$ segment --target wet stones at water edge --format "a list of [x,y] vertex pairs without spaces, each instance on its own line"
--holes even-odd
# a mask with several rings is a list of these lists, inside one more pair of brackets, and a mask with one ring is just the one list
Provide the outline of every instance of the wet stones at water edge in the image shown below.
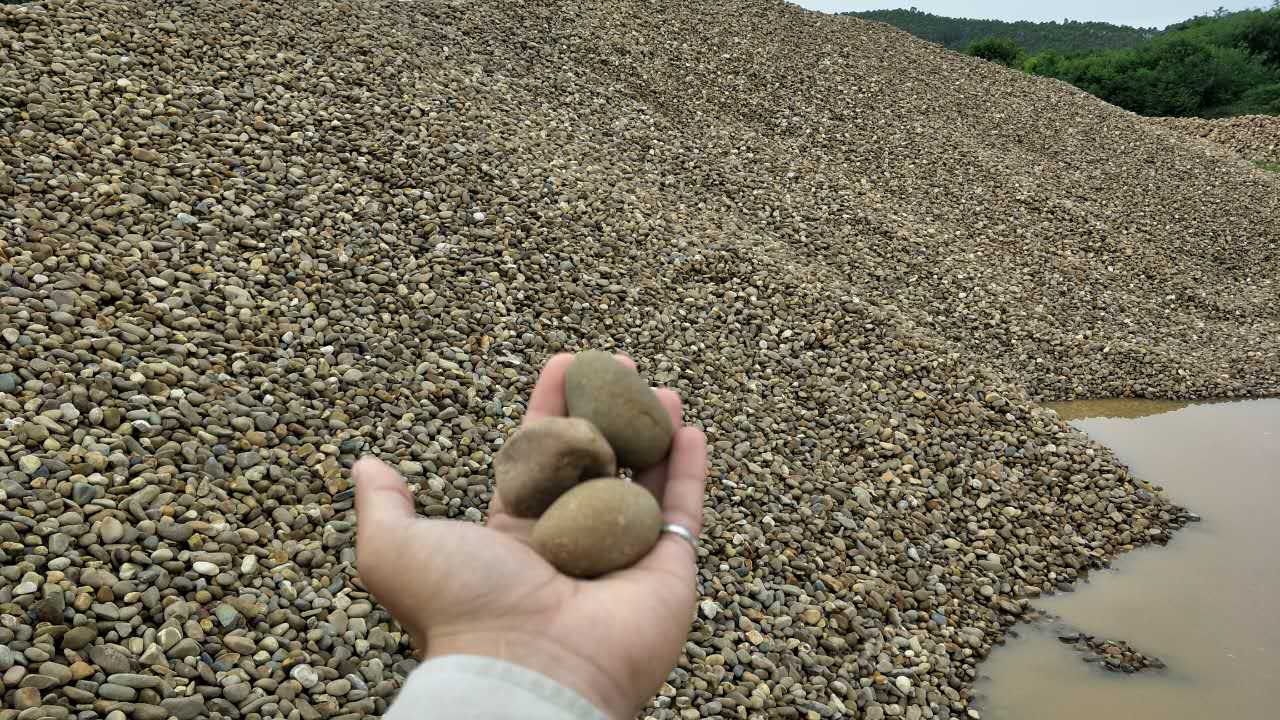
[[1142,653],[1134,649],[1126,642],[1122,640],[1106,639],[1082,633],[1057,635],[1058,640],[1083,654],[1083,661],[1087,663],[1095,663],[1104,669],[1112,672],[1130,674],[1147,670],[1162,670],[1166,668],[1165,663],[1158,658]]
[[1045,627],[1062,643],[1068,645],[1082,656],[1084,662],[1097,665],[1110,672],[1129,674],[1146,671],[1164,670],[1167,666],[1159,658],[1139,652],[1123,640],[1103,638],[1083,632],[1067,623],[1055,614],[1035,607],[1022,617],[1025,622]]

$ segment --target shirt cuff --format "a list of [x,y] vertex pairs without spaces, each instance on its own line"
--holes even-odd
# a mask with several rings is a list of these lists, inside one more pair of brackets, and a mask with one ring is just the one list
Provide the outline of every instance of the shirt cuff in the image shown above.
[[506,720],[512,718],[527,720],[609,720],[604,714],[580,694],[535,671],[495,658],[465,655],[448,655],[424,662],[412,671],[395,700],[384,716],[385,720],[451,720],[455,718],[473,720]]

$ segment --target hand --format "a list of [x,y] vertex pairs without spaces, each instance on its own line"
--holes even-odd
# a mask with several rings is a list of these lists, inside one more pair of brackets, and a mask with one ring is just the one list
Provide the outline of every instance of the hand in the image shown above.
[[[664,532],[653,550],[633,567],[591,580],[579,580],[559,573],[529,546],[533,520],[508,515],[495,494],[485,527],[465,522],[426,519],[416,516],[413,499],[400,475],[376,458],[362,458],[353,468],[358,526],[357,560],[361,581],[409,633],[426,658],[455,654],[491,656],[533,669],[580,693],[611,718],[634,718],[659,687],[676,662],[692,622],[696,599],[696,554],[685,540]],[[658,397],[671,415],[676,430],[668,460],[635,478],[659,498],[666,522],[678,523],[699,534],[701,528],[707,456],[705,437],[696,427],[681,427],[681,401],[675,392],[659,388]],[[530,399],[525,420],[566,415],[564,376],[572,355],[554,356],[543,369]],[[631,359],[619,355],[619,360],[633,366]]]

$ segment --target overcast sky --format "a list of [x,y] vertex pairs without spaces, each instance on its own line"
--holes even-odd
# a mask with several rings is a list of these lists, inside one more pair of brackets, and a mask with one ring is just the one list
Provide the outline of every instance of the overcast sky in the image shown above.
[[791,0],[806,8],[828,12],[856,11],[915,7],[922,11],[944,16],[988,19],[1045,21],[1069,19],[1083,21],[1102,21],[1140,27],[1161,27],[1209,12],[1220,5],[1232,11],[1269,5],[1269,0],[1045,0],[1033,3],[1022,0],[889,0],[881,2],[876,0]]

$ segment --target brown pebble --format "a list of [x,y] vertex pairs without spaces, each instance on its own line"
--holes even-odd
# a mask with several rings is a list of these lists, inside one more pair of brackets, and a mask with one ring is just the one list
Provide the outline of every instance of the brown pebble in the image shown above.
[[577,577],[590,578],[631,566],[649,552],[657,541],[662,526],[662,513],[654,496],[642,486],[620,478],[597,478],[576,486],[551,505],[534,526],[531,539],[535,549],[562,572]]
[[549,417],[527,423],[515,433],[494,457],[493,466],[498,495],[507,511],[519,517],[538,517],[565,492],[586,478],[614,475],[617,471],[615,455],[608,442],[591,422],[579,418]]
[[621,465],[641,470],[656,464],[665,457],[670,447],[673,428],[670,416],[653,391],[635,370],[620,363],[612,356],[604,352],[592,350],[579,353],[565,372],[565,392],[569,415],[590,420],[609,441]]

